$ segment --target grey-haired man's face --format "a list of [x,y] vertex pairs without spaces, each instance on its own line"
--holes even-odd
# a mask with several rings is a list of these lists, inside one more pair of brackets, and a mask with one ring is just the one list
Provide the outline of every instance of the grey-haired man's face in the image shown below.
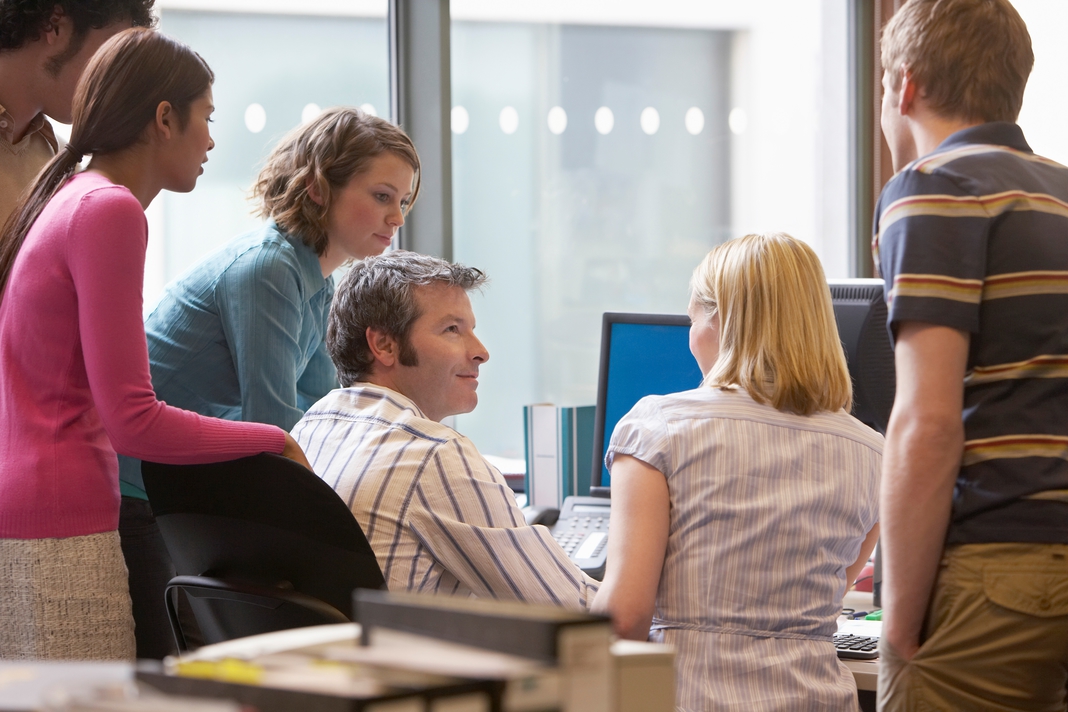
[[416,402],[428,417],[436,421],[451,415],[470,412],[476,407],[479,367],[489,359],[489,354],[474,332],[475,319],[467,292],[460,287],[433,284],[415,288],[414,293],[419,315],[412,324],[407,340],[415,359],[415,365],[397,364],[392,377],[399,391]]

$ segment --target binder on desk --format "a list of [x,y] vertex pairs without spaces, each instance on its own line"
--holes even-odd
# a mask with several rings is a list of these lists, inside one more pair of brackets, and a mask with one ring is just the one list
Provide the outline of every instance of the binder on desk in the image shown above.
[[591,483],[595,406],[558,407],[549,403],[524,406],[524,419],[527,472],[524,484],[529,505],[559,508],[567,496],[588,496]]
[[[589,661],[558,665],[379,626],[373,629],[371,646],[359,645],[361,628],[356,622],[279,631],[202,647],[175,660],[169,659],[167,674],[158,663],[143,662],[137,676],[144,683],[201,697],[234,697],[263,704],[263,712],[297,709],[306,712],[361,710],[365,712],[460,712],[485,712],[488,694],[490,712],[593,712],[606,709],[615,712],[670,712],[674,707],[674,649],[668,645],[618,640],[610,647],[612,664],[606,679],[613,681],[610,699],[591,700],[588,672]],[[449,679],[473,685],[466,689],[436,685]],[[375,689],[379,685],[405,688],[399,691]],[[384,692],[386,696],[376,700],[368,696]],[[437,695],[429,689],[417,689],[437,686]]]
[[612,707],[613,682],[611,648],[612,629],[609,617],[552,606],[507,601],[358,589],[354,594],[354,617],[361,627],[361,639],[364,644],[372,644],[376,627],[431,637],[538,661],[561,670],[561,708],[567,712],[608,712]]
[[494,712],[500,709],[501,686],[498,681],[468,679],[348,664],[311,655],[279,654],[259,658],[251,662],[236,660],[185,663],[180,661],[167,668],[151,660],[138,663],[135,679],[151,688],[167,694],[234,701],[252,707],[258,712],[375,712],[432,712],[443,707],[460,712]]

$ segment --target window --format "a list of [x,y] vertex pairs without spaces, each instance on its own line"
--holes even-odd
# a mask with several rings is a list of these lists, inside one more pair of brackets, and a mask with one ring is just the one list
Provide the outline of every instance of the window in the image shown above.
[[1068,5],[1056,0],[1013,0],[1013,4],[1027,25],[1032,41],[1035,63],[1028,83],[1020,116],[1018,121],[1032,149],[1039,154],[1068,165],[1068,135],[1064,130],[1064,117],[1068,111],[1068,98],[1064,90],[1064,71],[1068,64],[1068,48],[1064,41],[1065,31],[1068,27]]
[[581,406],[595,401],[602,311],[685,312],[690,272],[713,245],[747,232],[781,230],[807,241],[818,251],[830,276],[848,276],[847,18],[845,0],[765,0],[735,4],[679,2],[480,3],[452,1],[452,51],[454,258],[485,270],[492,279],[483,296],[474,299],[479,333],[492,355],[481,380],[479,408],[457,419],[457,426],[488,454],[523,456],[522,405],[536,401]]
[[240,233],[254,228],[263,221],[252,215],[253,205],[246,196],[266,156],[283,135],[324,108],[337,105],[357,105],[388,118],[389,110],[388,44],[385,0],[333,2],[329,0],[262,2],[258,0],[161,0],[161,30],[185,42],[202,55],[215,72],[214,101],[216,108],[212,132],[216,145],[194,192],[187,194],[162,193],[149,208],[150,240],[146,266],[145,295],[146,314],[156,304],[164,286],[208,253]]

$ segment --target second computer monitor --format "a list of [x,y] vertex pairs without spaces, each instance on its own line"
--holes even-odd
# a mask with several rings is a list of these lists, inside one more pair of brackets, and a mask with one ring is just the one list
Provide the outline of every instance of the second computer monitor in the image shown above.
[[829,280],[830,289],[839,333],[846,356],[853,385],[853,415],[870,427],[885,435],[893,403],[896,386],[894,355],[887,328],[887,311],[882,280],[874,279]]
[[[679,392],[698,387],[702,379],[698,365],[689,350],[688,336],[690,321],[686,315],[609,313],[603,315],[598,393],[594,429],[594,457],[591,482],[594,486],[610,486],[610,474],[602,461],[616,424],[642,397]],[[839,334],[846,355],[854,392],[853,414],[875,430],[885,432],[894,396],[895,382],[893,353],[886,328],[886,311],[881,280],[831,280],[830,287]]]
[[616,424],[642,397],[679,392],[698,387],[703,376],[689,349],[689,318],[684,315],[641,314],[608,312],[603,315],[601,353],[594,437],[594,461],[591,481],[594,486],[610,486],[610,474],[603,464],[603,457]]

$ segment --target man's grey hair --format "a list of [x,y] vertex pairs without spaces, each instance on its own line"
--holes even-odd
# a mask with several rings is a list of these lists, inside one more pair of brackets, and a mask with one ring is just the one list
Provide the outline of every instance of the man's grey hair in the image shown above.
[[326,339],[327,350],[337,369],[340,383],[344,387],[366,380],[371,373],[374,359],[366,338],[367,329],[372,328],[396,339],[399,345],[399,362],[406,366],[417,366],[417,358],[409,340],[412,324],[420,316],[414,290],[422,286],[439,285],[459,287],[467,291],[479,288],[486,282],[486,275],[480,270],[417,253],[398,250],[364,260],[355,264],[337,288],[330,311]]

